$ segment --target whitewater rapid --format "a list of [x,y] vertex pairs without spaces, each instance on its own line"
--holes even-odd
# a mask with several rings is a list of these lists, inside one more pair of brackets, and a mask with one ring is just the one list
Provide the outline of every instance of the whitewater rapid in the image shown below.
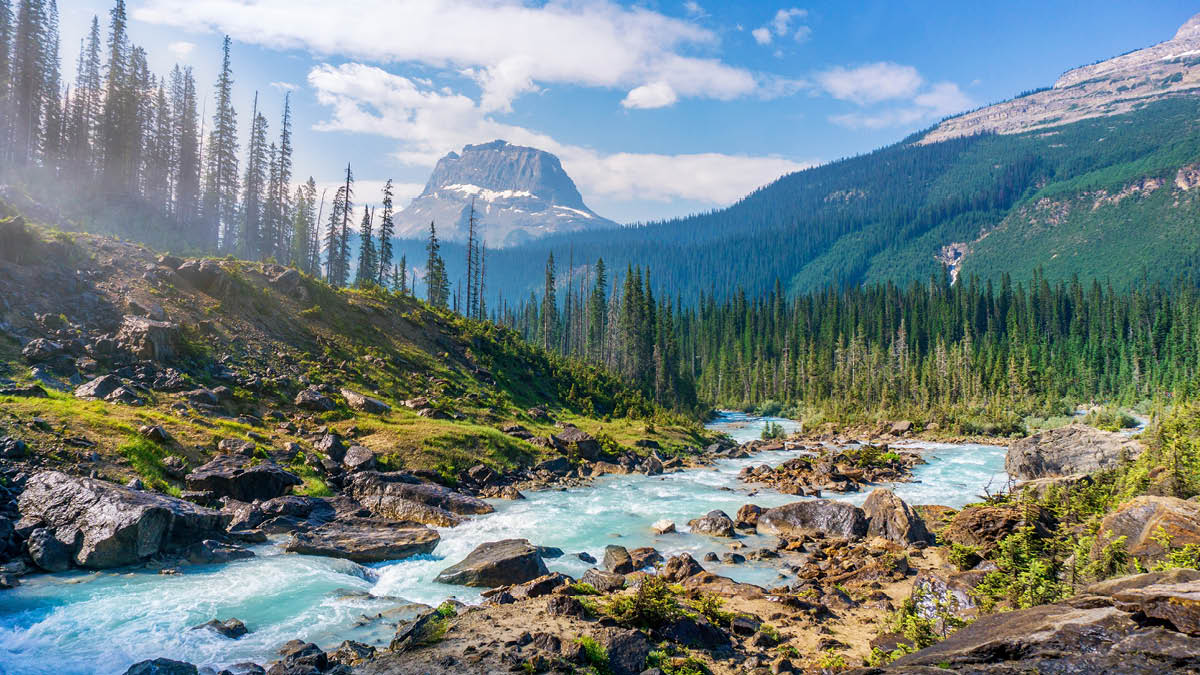
[[[531,492],[519,501],[492,500],[496,513],[475,517],[457,528],[439,528],[442,540],[432,554],[367,567],[344,560],[282,553],[283,536],[254,548],[257,557],[224,565],[184,566],[173,576],[142,569],[27,576],[19,588],[0,593],[0,675],[119,674],[134,662],[162,656],[218,668],[242,661],[269,663],[282,643],[299,638],[330,649],[345,639],[385,645],[394,631],[394,624],[420,610],[414,603],[434,605],[451,596],[466,602],[479,601],[478,590],[432,582],[435,575],[483,542],[517,537],[564,550],[564,556],[546,561],[550,569],[579,577],[590,565],[577,557],[581,551],[601,559],[605,545],[653,546],[664,554],[724,552],[730,542],[687,533],[687,521],[719,508],[732,515],[746,502],[769,508],[801,499],[739,482],[736,475],[744,466],[778,465],[801,451],[774,451],[662,476],[625,475],[605,476],[587,487]],[[915,482],[889,485],[910,504],[941,504],[957,508],[1005,485],[1004,449],[996,446],[913,443],[906,446],[921,449],[927,462],[915,468]],[[767,421],[795,430],[794,421],[725,412],[708,425],[743,442],[758,437]],[[768,562],[737,565],[703,563],[707,569],[740,581],[768,585],[786,580],[781,564]],[[206,630],[188,630],[210,619],[240,618],[252,632],[235,641]],[[653,535],[649,524],[664,518],[676,522],[679,533]],[[771,544],[771,539],[754,535],[738,539],[749,548]],[[860,505],[868,492],[829,496]]]

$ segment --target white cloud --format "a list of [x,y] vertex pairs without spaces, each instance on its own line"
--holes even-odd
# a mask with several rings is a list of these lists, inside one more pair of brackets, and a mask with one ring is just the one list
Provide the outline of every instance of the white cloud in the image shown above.
[[908,104],[893,107],[871,112],[855,112],[831,116],[831,121],[842,126],[858,129],[877,129],[931,122],[972,107],[974,103],[972,99],[962,92],[956,84],[951,82],[939,82],[912,96]]
[[271,87],[285,92],[293,91],[297,89],[298,85],[288,82],[278,81],[269,83]]
[[851,68],[838,66],[817,75],[817,80],[827,93],[838,99],[851,101],[861,105],[893,99],[911,98],[925,82],[915,67],[886,62],[879,62]]
[[757,43],[761,45],[768,45],[772,40],[772,35],[770,30],[764,26],[751,31],[751,33]]
[[589,148],[561,143],[547,135],[519,126],[496,121],[483,106],[464,94],[421,86],[414,80],[363,64],[352,63],[338,66],[322,65],[311,70],[308,80],[321,104],[331,107],[331,118],[316,127],[320,130],[366,133],[396,139],[400,145],[392,156],[408,166],[432,166],[441,156],[464,145],[500,138],[516,144],[536,147],[556,154],[585,195],[614,199],[662,200],[687,199],[712,204],[727,204],[779,176],[812,165],[781,158],[708,153],[673,155],[628,153],[605,154]]
[[196,46],[194,43],[183,41],[171,42],[167,47],[167,50],[178,60],[186,60]]
[[687,0],[683,5],[686,13],[693,18],[705,18],[710,15],[699,3],[694,0]]
[[790,8],[788,9],[779,9],[772,20],[771,25],[776,35],[781,36],[787,34],[790,24],[793,19],[804,19],[807,15],[807,10],[796,8]]
[[811,38],[812,32],[811,27],[804,25],[798,27],[794,34],[794,39],[799,43],[807,42]]
[[645,109],[666,107],[675,103],[679,99],[669,84],[662,82],[656,82],[651,84],[641,86],[632,90],[620,104],[627,108],[638,108]]
[[718,34],[687,20],[636,7],[624,7],[610,0],[550,0],[543,5],[511,0],[359,0],[350,14],[341,4],[319,0],[148,0],[133,15],[140,21],[188,28],[201,27],[230,34],[236,40],[281,49],[307,49],[317,53],[383,63],[412,62],[469,73],[483,87],[482,108],[488,111],[508,111],[515,97],[551,83],[632,90],[661,81],[679,96],[727,100],[757,93],[761,79],[749,71],[703,55],[719,48]]

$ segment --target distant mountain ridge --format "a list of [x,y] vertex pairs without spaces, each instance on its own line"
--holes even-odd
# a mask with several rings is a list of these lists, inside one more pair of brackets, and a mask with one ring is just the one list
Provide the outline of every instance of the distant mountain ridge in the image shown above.
[[617,226],[615,222],[598,215],[587,206],[575,184],[553,154],[535,148],[513,145],[501,139],[488,143],[465,146],[460,154],[451,152],[438,161],[422,193],[396,215],[397,233],[400,237],[419,238],[426,236],[431,221],[435,223],[440,238],[450,241],[466,241],[470,206],[473,199],[479,229],[486,245],[493,248],[514,246],[551,234]]
[[1180,27],[1172,39],[1093,64],[1068,70],[1049,88],[947,119],[923,136],[919,142],[926,144],[982,132],[1009,134],[1060,125],[1085,119],[1128,112],[1137,106],[1165,98],[1193,94],[1200,88],[1200,14],[1196,14]]

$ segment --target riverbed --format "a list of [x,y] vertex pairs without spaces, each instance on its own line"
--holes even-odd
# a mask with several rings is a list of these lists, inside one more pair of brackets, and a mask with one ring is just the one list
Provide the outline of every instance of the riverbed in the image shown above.
[[[367,567],[342,560],[282,553],[283,537],[254,548],[257,557],[224,565],[182,567],[177,575],[162,575],[150,570],[69,573],[26,577],[18,589],[0,592],[0,674],[121,674],[133,662],[162,656],[220,668],[243,660],[269,664],[281,644],[295,637],[330,648],[346,639],[386,645],[398,620],[415,615],[421,603],[434,606],[450,596],[469,603],[480,600],[477,590],[432,582],[437,572],[459,560],[481,542],[518,537],[564,550],[564,556],[546,561],[548,568],[578,577],[591,566],[576,555],[582,551],[601,559],[605,545],[653,546],[665,555],[687,551],[698,559],[707,551],[727,551],[728,541],[687,533],[687,521],[719,508],[732,515],[746,502],[769,508],[802,499],[740,482],[736,474],[745,466],[782,463],[802,451],[774,451],[662,476],[608,475],[585,487],[527,493],[525,501],[493,500],[497,512],[476,517],[456,528],[439,528],[442,540],[432,554]],[[1004,449],[996,446],[912,443],[905,446],[920,449],[928,463],[915,467],[915,482],[888,485],[910,504],[942,504],[957,508],[1005,485]],[[768,421],[792,431],[798,426],[791,421],[724,411],[708,425],[742,442],[759,437]],[[703,563],[707,569],[740,581],[768,585],[786,582],[786,570],[769,563],[733,565]],[[208,630],[188,630],[210,619],[240,618],[252,632],[235,641]],[[680,532],[654,536],[649,524],[664,518],[675,522]],[[868,491],[828,497],[861,505]],[[751,536],[739,539],[749,548],[772,543],[770,538]]]

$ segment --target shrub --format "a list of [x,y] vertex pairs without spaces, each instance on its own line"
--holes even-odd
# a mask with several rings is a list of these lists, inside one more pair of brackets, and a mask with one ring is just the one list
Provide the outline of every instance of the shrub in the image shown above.
[[622,624],[639,628],[653,629],[663,626],[679,617],[681,612],[676,593],[666,581],[656,576],[647,576],[642,579],[634,594],[614,596],[604,607],[604,612],[617,621]]
[[585,659],[596,671],[602,675],[606,675],[610,672],[609,663],[609,657],[606,649],[593,638],[589,636],[582,636],[577,641],[583,649]]

